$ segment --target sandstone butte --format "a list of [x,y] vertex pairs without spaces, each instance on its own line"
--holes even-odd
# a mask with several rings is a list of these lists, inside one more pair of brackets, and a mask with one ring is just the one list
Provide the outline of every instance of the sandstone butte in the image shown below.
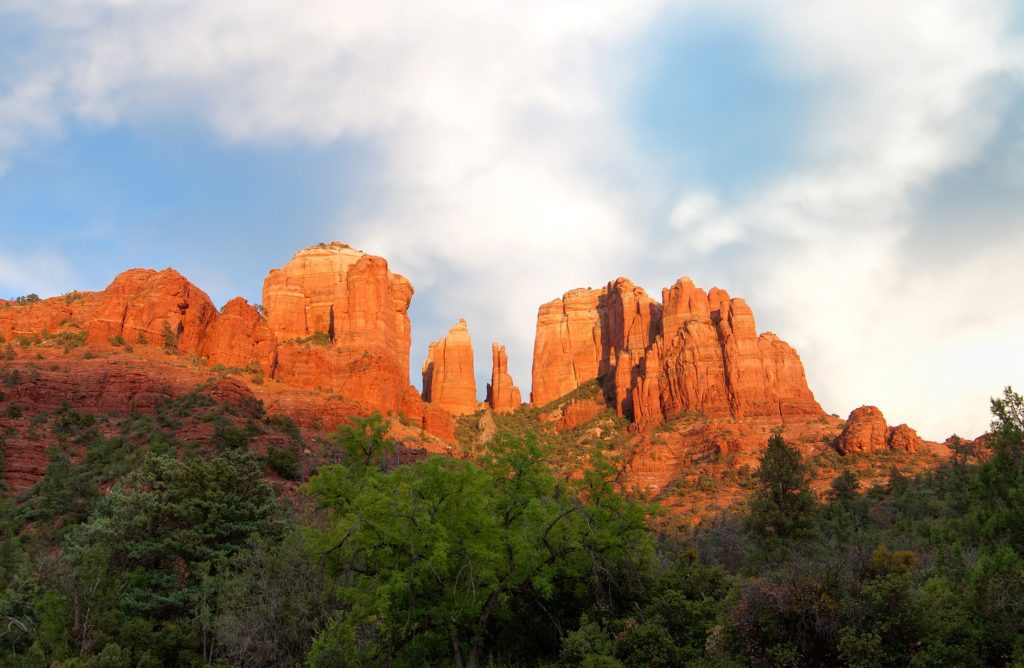
[[423,400],[435,406],[442,408],[455,415],[464,415],[477,411],[476,386],[472,343],[466,321],[462,319],[452,326],[445,336],[429,345],[427,357],[422,366],[423,382]]
[[387,261],[336,242],[302,249],[282,268],[271,270],[263,285],[264,314],[241,298],[231,299],[219,313],[208,296],[173,269],[160,270],[132,269],[120,274],[104,291],[75,293],[18,306],[7,303],[0,309],[0,334],[8,339],[21,335],[83,337],[90,345],[116,340],[136,346],[166,347],[204,359],[206,363],[260,370],[267,376],[288,385],[334,393],[366,410],[405,415],[420,423],[428,431],[449,440],[454,439],[453,419],[435,406],[425,406],[409,382],[410,324],[407,311],[414,290],[407,278],[389,271]]
[[648,427],[687,413],[698,412],[710,417],[754,418],[767,417],[782,423],[825,416],[807,384],[802,364],[795,350],[770,332],[757,334],[752,309],[743,301],[716,287],[706,294],[685,277],[663,291],[661,304],[627,279],[620,278],[599,289],[575,289],[539,308],[533,362],[533,404],[541,407],[594,379],[600,379],[604,394],[619,415],[632,418],[640,427]]
[[522,404],[521,393],[519,388],[515,386],[512,378],[508,371],[508,359],[505,346],[497,343],[492,343],[492,372],[491,381],[487,386],[486,402],[491,409],[498,413],[507,413],[518,409]]

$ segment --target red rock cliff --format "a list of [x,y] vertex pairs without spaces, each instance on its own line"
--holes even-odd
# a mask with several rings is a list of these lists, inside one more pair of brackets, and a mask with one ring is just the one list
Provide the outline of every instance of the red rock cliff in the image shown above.
[[472,413],[477,409],[476,390],[472,344],[465,319],[452,326],[445,337],[430,344],[426,361],[423,364],[423,400],[457,415]]
[[758,336],[752,311],[746,303],[717,288],[707,294],[684,277],[662,293],[662,305],[622,277],[600,290],[574,290],[539,309],[533,373],[533,404],[543,405],[595,378],[603,377],[603,390],[619,414],[631,416],[642,425],[655,424],[690,410],[721,417],[768,417],[780,420],[824,414],[807,386],[802,364],[795,350],[769,332]]
[[269,328],[278,341],[275,377],[286,383],[331,391],[386,412],[395,413],[401,411],[409,382],[410,323],[407,313],[413,292],[412,286],[406,278],[390,271],[385,259],[365,254],[338,242],[300,250],[283,268],[272,270],[264,281],[263,303]]

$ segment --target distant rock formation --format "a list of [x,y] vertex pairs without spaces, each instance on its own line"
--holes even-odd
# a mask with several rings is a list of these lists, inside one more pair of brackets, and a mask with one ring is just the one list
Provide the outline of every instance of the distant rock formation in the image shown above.
[[497,343],[492,343],[492,372],[491,381],[487,386],[487,392],[486,401],[492,410],[498,413],[505,413],[513,411],[521,406],[522,402],[520,389],[515,386],[512,378],[508,371],[508,360],[505,346]]
[[599,377],[606,397],[620,415],[626,415],[642,426],[656,424],[686,412],[700,412],[713,417],[772,417],[781,421],[823,414],[806,383],[803,367],[795,350],[770,332],[757,335],[752,311],[742,299],[731,299],[725,291],[714,287],[709,294],[696,287],[689,278],[682,278],[663,292],[661,305],[626,278],[619,278],[599,290],[578,288],[539,308],[534,354],[532,402],[540,407]]
[[922,440],[914,430],[905,424],[889,428],[881,411],[875,406],[862,406],[852,411],[838,439],[837,448],[842,454],[861,453],[872,453],[890,450],[903,450],[909,452],[917,452],[922,446]]
[[461,320],[450,328],[446,336],[430,344],[427,357],[422,366],[423,380],[423,400],[435,406],[442,408],[455,415],[469,414],[477,410],[476,389],[472,343],[465,320]]

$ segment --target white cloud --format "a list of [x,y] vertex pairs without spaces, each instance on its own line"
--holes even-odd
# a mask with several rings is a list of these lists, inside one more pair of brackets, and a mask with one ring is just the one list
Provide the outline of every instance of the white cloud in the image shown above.
[[[1024,356],[1005,357],[1021,338],[1019,236],[987,255],[912,273],[904,245],[909,232],[929,225],[916,214],[918,199],[940,174],[977,159],[1021,86],[1021,41],[1006,30],[1010,0],[928,0],[796,3],[791,0],[664,1],[364,3],[315,0],[301,4],[258,0],[239,3],[174,0],[58,0],[45,4],[0,0],[0,10],[21,14],[39,27],[37,51],[5,71],[0,88],[0,163],[72,121],[105,125],[187,115],[208,124],[229,142],[328,142],[355,137],[380,147],[382,162],[370,179],[376,198],[351,201],[336,236],[389,258],[419,289],[413,360],[458,317],[467,317],[479,350],[478,377],[486,377],[486,344],[495,339],[507,342],[515,378],[527,391],[536,306],[569,288],[630,274],[655,291],[679,275],[708,276],[753,303],[761,321],[798,346],[825,408],[844,412],[863,402],[878,403],[891,419],[919,425],[928,436],[979,431],[987,422],[984,396],[1024,375]],[[788,77],[821,83],[826,95],[800,143],[812,148],[809,162],[746,197],[730,199],[661,174],[642,184],[651,167],[637,151],[619,111],[631,75],[629,52],[659,20],[692,20],[677,9],[683,4],[730,17],[764,36]],[[651,220],[658,192],[671,187],[680,199],[662,219]]]

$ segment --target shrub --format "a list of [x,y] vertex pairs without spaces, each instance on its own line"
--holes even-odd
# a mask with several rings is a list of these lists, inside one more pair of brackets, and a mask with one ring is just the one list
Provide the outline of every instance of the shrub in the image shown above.
[[17,419],[21,417],[23,413],[23,409],[19,404],[15,403],[9,403],[5,409],[4,414],[6,418],[13,419]]
[[83,346],[86,340],[86,333],[81,331],[73,332],[65,330],[57,333],[53,338],[54,343],[63,347],[65,353],[75,348]]
[[167,321],[164,321],[162,325],[162,332],[163,344],[165,351],[172,352],[177,350],[178,342],[178,336],[177,332],[173,331],[170,325]]
[[267,466],[283,478],[289,480],[294,480],[298,478],[299,474],[299,460],[298,453],[293,450],[288,450],[271,448],[268,453],[265,459]]
[[109,341],[113,346],[118,347],[125,345],[125,340],[121,334],[118,334],[110,338]]
[[20,305],[28,304],[37,302],[41,301],[40,297],[35,293],[29,293],[31,294],[16,297],[12,301]]
[[17,385],[20,381],[21,377],[20,371],[16,369],[5,375],[3,383],[5,387],[13,387]]
[[0,350],[0,360],[8,361],[12,361],[16,358],[16,354],[14,348],[9,342],[4,349]]
[[303,346],[308,345],[326,346],[332,344],[332,339],[329,333],[325,332],[316,332],[313,334],[303,338],[297,338],[286,340],[284,343]]
[[226,451],[235,450],[240,451],[248,448],[250,441],[250,434],[247,429],[236,427],[231,423],[227,421],[218,424],[215,429],[212,439],[213,444],[221,451]]

